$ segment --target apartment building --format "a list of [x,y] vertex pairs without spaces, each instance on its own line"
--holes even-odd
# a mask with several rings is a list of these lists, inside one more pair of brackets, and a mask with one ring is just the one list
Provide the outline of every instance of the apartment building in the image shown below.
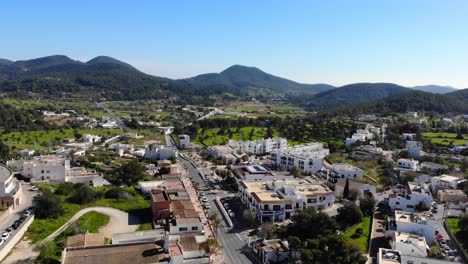
[[46,181],[50,182],[55,183],[67,182],[71,176],[70,169],[70,160],[63,157],[58,156],[54,155],[47,155],[45,156],[41,156],[33,157],[33,160],[24,161],[22,165],[22,176],[29,178],[34,182],[41,181]]
[[5,165],[0,163],[0,209],[4,209],[12,206],[13,210],[20,204],[21,200],[22,191],[21,190],[21,185],[19,181],[13,176],[13,172],[9,167]]
[[235,151],[232,147],[225,145],[214,145],[216,146],[212,146],[208,147],[206,151],[207,155],[215,159],[221,157],[226,154],[234,154],[235,152]]
[[93,144],[97,143],[101,141],[102,137],[101,137],[97,135],[87,134],[83,134],[81,139],[83,140],[81,141],[88,143]]
[[283,138],[266,138],[268,139],[263,139],[251,141],[235,140],[230,139],[228,145],[236,151],[238,151],[250,154],[261,155],[270,153],[274,150],[278,150],[287,148],[288,146],[287,140]]
[[287,170],[291,170],[297,168],[304,173],[313,173],[318,171],[322,169],[323,165],[323,158],[329,154],[329,149],[323,148],[323,144],[317,142],[285,148],[286,149],[273,150],[270,156],[271,161],[272,159],[272,164],[278,168],[283,168]]
[[430,207],[433,201],[429,186],[427,184],[423,183],[408,182],[408,184],[402,188],[395,190],[396,193],[389,194],[389,205],[392,210],[399,210],[410,211],[410,212],[415,210],[415,206],[421,202],[425,204],[428,207]]
[[418,158],[422,156],[423,154],[422,147],[423,147],[421,142],[417,141],[406,141],[406,149],[408,152],[409,157],[414,158]]
[[290,179],[294,179],[294,175],[287,172],[278,172],[272,171],[268,169],[261,165],[235,165],[230,167],[234,175],[238,181],[268,181],[277,180]]
[[256,181],[240,181],[239,186],[239,195],[245,206],[256,214],[257,218],[260,222],[269,221],[282,221],[291,218],[297,211],[305,208],[328,209],[332,207],[335,200],[334,193],[326,186],[323,183],[310,180],[305,180],[294,179],[290,180]]
[[190,136],[188,135],[179,135],[178,138],[179,142],[179,146],[182,150],[183,149],[189,148],[190,144]]
[[352,138],[346,138],[346,147],[349,147],[357,142],[365,142],[373,139],[380,135],[381,131],[381,129],[373,126],[373,125],[368,124],[364,129],[357,129],[355,133],[350,137]]
[[435,237],[435,224],[430,222],[428,218],[425,213],[406,212],[399,210],[395,210],[393,218],[389,218],[388,224],[389,228],[387,232],[387,236],[393,236],[397,232],[413,234],[421,236],[425,239],[428,244],[432,243]]

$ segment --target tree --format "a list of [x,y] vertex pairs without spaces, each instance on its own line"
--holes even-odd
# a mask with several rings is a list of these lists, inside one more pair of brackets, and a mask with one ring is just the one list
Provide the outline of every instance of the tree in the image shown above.
[[359,201],[359,206],[362,212],[365,216],[371,216],[373,213],[375,206],[376,202],[374,198],[371,196],[366,196],[368,197],[361,198]]
[[4,143],[4,142],[0,140],[0,160],[8,160],[10,156],[10,147]]
[[425,203],[421,201],[421,203],[420,201],[417,205],[416,203],[415,210],[421,212],[430,210],[429,209],[429,208]]
[[210,264],[211,262],[211,256],[219,252],[221,249],[222,248],[218,241],[215,239],[207,239],[207,240],[201,243],[200,244],[200,249],[202,249],[208,257],[210,259],[209,262]]
[[213,221],[212,224],[213,230],[216,237],[217,233],[217,232],[222,223],[218,216],[216,214],[216,216]]
[[242,214],[243,220],[244,223],[248,226],[254,226],[256,222],[256,218],[255,213],[251,211],[246,209],[247,210],[244,210]]
[[115,170],[113,174],[109,180],[114,183],[117,184],[125,184],[129,186],[135,185],[136,184],[144,178],[144,171],[142,167],[138,162],[137,160],[133,160],[124,164],[119,168]]
[[271,223],[263,223],[259,229],[258,236],[262,238],[267,240],[270,239],[275,238],[277,227],[275,224]]
[[90,187],[86,185],[82,185],[77,188],[77,189],[73,195],[69,198],[70,202],[78,204],[85,204],[93,202],[98,198],[99,198],[99,193]]
[[461,162],[460,169],[462,172],[466,172],[468,169],[468,158],[464,158]]
[[338,208],[338,214],[336,217],[337,221],[341,224],[343,228],[349,227],[362,221],[363,215],[363,214],[358,206],[353,203],[349,202],[346,202],[342,207]]
[[356,201],[359,195],[359,191],[356,189],[350,189],[349,194],[347,198],[350,201],[354,201],[352,202]]
[[343,198],[347,198],[349,195],[349,180],[347,177],[343,192]]
[[36,208],[35,215],[38,219],[52,218],[56,218],[63,215],[64,211],[62,207],[61,201],[59,197],[51,193],[50,191],[44,190],[41,194],[33,198],[33,203]]
[[289,259],[290,263],[295,263],[295,255],[292,255],[299,250],[302,244],[300,239],[296,236],[291,236],[287,238],[288,243],[290,252],[289,253]]

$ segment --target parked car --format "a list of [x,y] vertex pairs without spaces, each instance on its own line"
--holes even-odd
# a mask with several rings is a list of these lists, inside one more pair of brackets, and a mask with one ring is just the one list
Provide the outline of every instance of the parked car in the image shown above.
[[450,261],[454,261],[455,259],[455,255],[456,251],[454,250],[450,250],[448,253],[448,257]]
[[235,218],[235,213],[234,212],[230,212],[229,215],[231,218]]
[[202,191],[201,191],[197,194],[200,196],[204,196],[206,194]]
[[205,210],[206,209],[210,209],[210,204],[206,203],[204,205]]
[[434,208],[430,211],[433,213],[437,213],[438,212],[437,208]]
[[0,246],[4,244],[5,240],[1,239],[0,240]]
[[11,226],[9,227],[5,230],[5,232],[12,233],[15,229]]
[[228,203],[224,203],[224,208],[227,209],[229,208],[229,204]]
[[9,238],[10,234],[9,232],[3,232],[0,238],[4,240],[7,240]]
[[32,212],[28,210],[27,211],[23,213],[23,216],[27,217],[31,215]]
[[207,202],[208,200],[209,199],[205,196],[203,196],[201,200],[204,202]]

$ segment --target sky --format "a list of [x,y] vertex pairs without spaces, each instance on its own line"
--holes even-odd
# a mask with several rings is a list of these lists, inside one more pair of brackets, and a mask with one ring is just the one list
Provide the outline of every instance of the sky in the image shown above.
[[0,6],[0,57],[12,60],[22,60],[58,54],[62,54],[78,60],[85,61],[99,55],[107,55],[129,63],[149,74],[173,78],[184,78],[209,72],[219,72],[232,65],[237,64],[257,67],[268,73],[305,83],[326,83],[334,85],[342,85],[359,82],[391,82],[408,86],[429,84],[448,85],[458,88],[468,88],[468,0],[389,0],[385,1],[363,0],[280,1],[272,0],[212,0],[186,0],[110,1],[104,0],[30,1],[16,0],[3,2]]

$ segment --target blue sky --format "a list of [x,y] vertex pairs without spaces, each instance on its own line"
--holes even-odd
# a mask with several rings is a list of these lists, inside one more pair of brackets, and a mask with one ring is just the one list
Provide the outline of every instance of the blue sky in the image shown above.
[[71,1],[25,1],[3,1],[0,7],[0,58],[15,60],[26,59],[55,54],[63,54],[75,59],[88,60],[98,55],[107,55],[130,63],[143,71],[154,75],[181,78],[208,72],[218,72],[234,64],[254,66],[273,74],[301,82],[341,85],[357,82],[393,82],[405,85],[431,84],[450,85],[460,88],[468,88],[468,1],[460,0],[440,1],[424,0],[351,1],[347,0],[299,1],[252,0],[212,1],[197,0],[143,1]]

